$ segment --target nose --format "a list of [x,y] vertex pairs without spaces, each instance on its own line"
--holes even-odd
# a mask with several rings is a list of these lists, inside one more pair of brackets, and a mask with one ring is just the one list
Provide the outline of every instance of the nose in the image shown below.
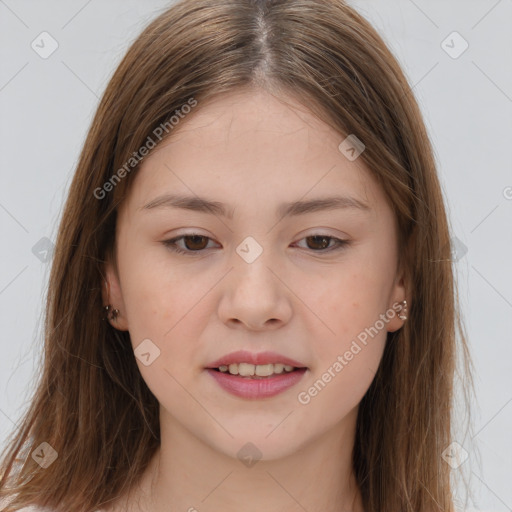
[[288,323],[293,313],[291,299],[292,293],[286,285],[290,286],[284,277],[264,256],[265,252],[256,260],[249,264],[244,261],[235,262],[234,267],[228,275],[222,282],[222,295],[218,309],[219,318],[230,327],[239,327],[257,331],[276,329]]

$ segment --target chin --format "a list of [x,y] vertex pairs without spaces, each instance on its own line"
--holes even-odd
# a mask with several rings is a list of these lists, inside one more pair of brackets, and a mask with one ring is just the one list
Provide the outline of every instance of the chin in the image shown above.
[[252,467],[255,463],[283,459],[292,455],[301,449],[303,445],[308,443],[306,439],[293,439],[285,432],[278,433],[277,430],[268,435],[271,429],[252,429],[241,429],[238,431],[230,431],[234,438],[229,437],[224,434],[220,439],[202,439],[214,450],[228,457],[239,460],[248,467]]

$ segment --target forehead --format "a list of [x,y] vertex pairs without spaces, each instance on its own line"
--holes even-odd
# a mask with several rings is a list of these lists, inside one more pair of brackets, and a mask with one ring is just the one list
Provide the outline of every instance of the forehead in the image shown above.
[[168,138],[163,140],[144,160],[132,184],[128,200],[134,210],[165,192],[221,198],[231,197],[240,205],[254,203],[269,205],[274,201],[280,203],[332,192],[349,194],[371,205],[373,211],[378,211],[385,199],[369,170],[361,159],[350,161],[340,152],[339,145],[346,138],[291,98],[282,101],[263,91],[245,91],[224,95],[197,106],[176,125]]
[[[320,141],[327,142],[326,137],[334,144],[341,136],[292,97],[284,97],[278,98],[268,92],[257,89],[231,93],[210,100],[203,104],[199,103],[195,111],[173,130],[171,140],[177,141],[185,136],[190,144],[196,139],[203,145],[208,144],[215,145],[238,141],[243,144],[244,135],[249,133],[258,134],[257,142],[260,148],[262,142],[266,140],[270,146],[280,143],[285,146],[289,140],[295,142],[300,139],[313,146]],[[274,139],[279,135],[279,140]]]

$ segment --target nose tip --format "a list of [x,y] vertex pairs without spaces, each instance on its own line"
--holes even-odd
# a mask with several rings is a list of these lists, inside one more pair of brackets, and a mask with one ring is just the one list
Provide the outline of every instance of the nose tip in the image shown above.
[[262,255],[257,260],[251,263],[242,262],[222,281],[220,293],[221,297],[218,306],[218,317],[225,323],[235,328],[244,327],[253,331],[261,331],[279,328],[282,324],[287,322],[292,315],[292,307],[288,287],[264,261],[266,255]]

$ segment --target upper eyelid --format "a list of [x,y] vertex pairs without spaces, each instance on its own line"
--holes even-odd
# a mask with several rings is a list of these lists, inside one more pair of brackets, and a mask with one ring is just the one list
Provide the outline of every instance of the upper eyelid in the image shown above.
[[203,233],[196,233],[194,232],[190,233],[186,233],[164,240],[169,242],[171,241],[175,241],[188,237],[197,236],[205,238],[216,243],[219,243],[214,238],[207,235],[201,234]]

